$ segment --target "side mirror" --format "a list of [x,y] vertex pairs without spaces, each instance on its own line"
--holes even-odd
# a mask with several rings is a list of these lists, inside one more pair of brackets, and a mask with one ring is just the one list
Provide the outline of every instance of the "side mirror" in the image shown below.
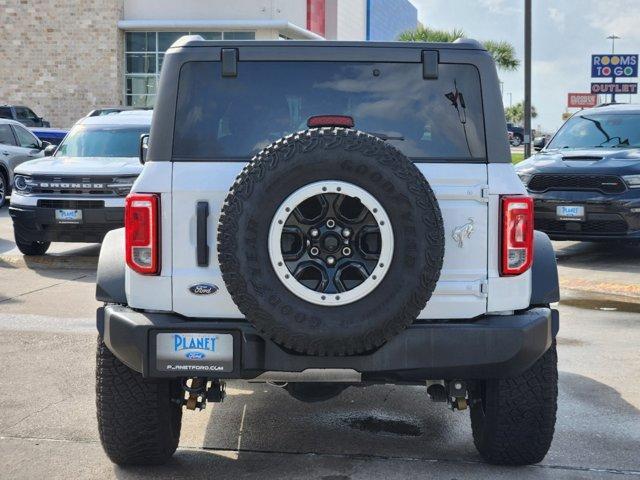
[[[55,145],[49,144],[44,148],[44,155],[47,156],[52,156],[54,153],[57,147]],[[43,144],[45,143],[49,143],[47,142],[43,142]]]
[[534,143],[533,145],[535,150],[538,151],[542,150],[545,147],[546,143],[546,138],[544,137],[539,137],[535,139],[534,138]]
[[41,140],[40,150],[44,150],[51,145],[51,143],[43,140],[42,142]]
[[148,150],[149,138],[149,134],[142,134],[140,138],[139,156],[139,160],[141,164],[145,165]]

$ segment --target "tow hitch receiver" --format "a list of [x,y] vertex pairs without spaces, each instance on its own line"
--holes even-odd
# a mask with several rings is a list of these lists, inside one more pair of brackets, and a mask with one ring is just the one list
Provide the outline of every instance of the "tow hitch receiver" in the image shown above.
[[179,402],[189,410],[194,410],[197,408],[201,410],[205,409],[207,401],[219,403],[223,401],[225,397],[225,392],[226,386],[225,382],[215,379],[210,381],[206,378],[198,377],[199,378],[185,379],[182,384],[183,392],[183,397]]
[[468,394],[466,382],[459,380],[454,380],[449,382],[447,386],[448,392],[448,398],[447,400],[449,405],[452,410],[463,410],[467,409],[468,405]]

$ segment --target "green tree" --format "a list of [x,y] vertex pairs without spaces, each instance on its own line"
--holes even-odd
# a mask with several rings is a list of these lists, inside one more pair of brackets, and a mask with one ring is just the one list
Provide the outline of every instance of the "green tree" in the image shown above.
[[[515,124],[521,124],[524,120],[524,102],[520,102],[505,109],[505,116],[508,121]],[[531,118],[537,118],[537,112],[534,106],[532,106],[531,111]]]
[[[397,39],[401,41],[414,42],[452,42],[460,38],[464,38],[465,34],[463,30],[459,29],[455,29],[451,31],[439,30],[421,26],[416,29],[404,32]],[[493,57],[496,64],[501,70],[510,71],[517,70],[520,64],[519,60],[516,56],[514,47],[509,43],[505,41],[497,41],[489,40],[481,43]]]

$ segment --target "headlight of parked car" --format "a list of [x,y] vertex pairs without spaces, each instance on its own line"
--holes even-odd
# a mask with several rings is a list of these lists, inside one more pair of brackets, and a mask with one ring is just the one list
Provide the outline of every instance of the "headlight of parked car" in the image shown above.
[[636,174],[632,175],[626,175],[622,177],[630,188],[640,188],[640,174]]
[[113,183],[108,184],[107,187],[111,189],[115,190],[118,195],[125,196],[129,193],[137,177],[138,176],[131,176],[129,177],[124,177],[114,178]]
[[524,185],[527,186],[533,175],[534,174],[522,172],[516,171],[517,174]]
[[26,194],[30,193],[33,186],[33,181],[31,177],[23,175],[16,175],[14,178],[14,188],[22,194]]

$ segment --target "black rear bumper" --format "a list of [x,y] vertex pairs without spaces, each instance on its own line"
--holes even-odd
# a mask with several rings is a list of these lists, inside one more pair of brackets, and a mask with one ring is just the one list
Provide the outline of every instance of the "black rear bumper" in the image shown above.
[[10,206],[9,211],[15,229],[19,230],[22,241],[77,242],[100,243],[108,231],[122,227],[124,223],[124,207],[83,208],[83,202],[77,202],[79,205],[62,207],[82,210],[82,222],[77,224],[63,224],[56,222],[55,215],[56,208],[17,206]]
[[417,322],[375,351],[365,355],[336,357],[305,356],[286,351],[271,341],[262,337],[249,322],[238,320],[200,320],[188,319],[174,314],[138,312],[124,306],[110,305],[97,309],[97,327],[107,346],[122,362],[147,377],[181,376],[177,373],[169,373],[156,370],[154,360],[155,334],[159,332],[224,332],[234,334],[234,371],[210,375],[219,378],[252,379],[265,372],[301,372],[307,369],[352,369],[360,373],[363,381],[410,382],[431,379],[481,379],[507,377],[519,374],[531,366],[550,346],[559,328],[558,311],[547,308],[534,308],[511,315],[491,315],[463,323],[457,321],[433,323]]

